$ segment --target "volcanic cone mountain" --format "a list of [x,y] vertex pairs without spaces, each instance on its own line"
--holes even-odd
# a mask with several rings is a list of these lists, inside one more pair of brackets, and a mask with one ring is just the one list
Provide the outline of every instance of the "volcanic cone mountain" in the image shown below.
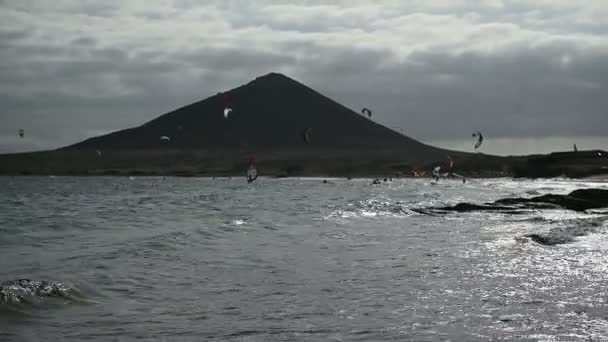
[[[161,148],[198,149],[245,148],[252,150],[319,149],[371,149],[385,148],[401,151],[401,155],[426,159],[432,156],[444,158],[446,152],[423,144],[380,125],[282,74],[270,73],[242,86],[170,112],[141,126],[89,139],[68,149],[156,149]],[[226,107],[233,109],[227,118],[223,115]],[[170,141],[160,139],[161,135],[170,137]],[[306,133],[309,139],[303,138]]]
[[448,153],[457,161],[470,158],[470,154],[439,149],[426,145],[383,126],[290,78],[278,73],[270,73],[239,87],[177,109],[139,126],[88,139],[82,142],[53,151],[3,156],[0,174],[160,174],[193,175],[242,175],[247,160],[253,157],[264,175],[325,175],[356,176],[410,174],[417,169],[429,169],[431,165],[444,162]]

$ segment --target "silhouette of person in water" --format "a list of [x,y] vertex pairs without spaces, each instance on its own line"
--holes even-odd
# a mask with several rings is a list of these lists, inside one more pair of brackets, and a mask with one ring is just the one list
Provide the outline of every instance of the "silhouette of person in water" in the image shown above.
[[251,157],[248,162],[247,173],[247,179],[248,183],[250,183],[256,180],[258,176],[257,170],[254,164],[254,157]]

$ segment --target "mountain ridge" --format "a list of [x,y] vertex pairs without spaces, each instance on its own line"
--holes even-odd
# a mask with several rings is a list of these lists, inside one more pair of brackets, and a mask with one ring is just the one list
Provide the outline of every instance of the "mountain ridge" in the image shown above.
[[[269,73],[240,86],[176,109],[138,126],[96,137],[68,146],[63,149],[153,148],[222,148],[281,149],[306,149],[312,147],[347,149],[353,148],[370,149],[380,148],[405,149],[404,153],[413,153],[419,155],[423,153],[442,154],[459,152],[440,149],[424,144],[368,119],[343,105],[291,78],[279,73]],[[233,109],[228,118],[224,118],[223,111],[226,105]],[[310,138],[308,144],[302,136],[308,129]],[[170,137],[170,141],[160,141],[161,136]]]

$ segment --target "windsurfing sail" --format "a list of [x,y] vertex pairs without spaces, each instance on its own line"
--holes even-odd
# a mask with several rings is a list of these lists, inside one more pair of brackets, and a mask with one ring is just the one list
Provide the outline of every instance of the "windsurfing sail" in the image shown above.
[[254,162],[254,158],[253,157],[249,159],[247,170],[247,179],[248,183],[250,183],[256,180],[258,176],[257,169],[255,166]]
[[303,137],[304,141],[308,144],[310,144],[310,134],[312,130],[312,128],[308,127],[303,133]]
[[578,149],[576,144],[574,144],[573,149],[574,147],[574,152],[578,152]]
[[454,162],[450,156],[448,155],[445,163],[446,167],[447,170],[450,171],[454,168]]
[[432,174],[435,181],[439,181],[440,178],[448,179],[453,178],[457,178],[461,179],[463,183],[466,183],[466,177],[462,175],[458,174],[454,172],[454,162],[452,158],[448,155],[443,167],[441,166],[437,166],[433,169]]
[[170,137],[166,136],[161,136],[160,139],[162,141],[170,141]]
[[17,135],[21,138],[24,138],[24,131],[23,129],[19,129],[17,134],[19,134]]
[[433,178],[437,181],[438,181],[440,176],[441,166],[436,166],[433,170],[432,172]]
[[361,110],[361,111],[362,114],[367,115],[370,119],[372,115],[372,111],[368,108],[366,107]]
[[228,118],[229,114],[232,112],[232,108],[228,107],[227,106],[224,110],[224,118]]
[[482,133],[478,131],[477,131],[472,134],[472,137],[476,137],[477,139],[476,143],[475,141],[474,149],[478,149],[482,144],[484,139]]

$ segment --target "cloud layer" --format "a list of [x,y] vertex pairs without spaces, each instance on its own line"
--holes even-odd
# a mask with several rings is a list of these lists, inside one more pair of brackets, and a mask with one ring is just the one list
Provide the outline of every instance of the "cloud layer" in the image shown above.
[[[376,120],[416,138],[431,142],[467,139],[475,129],[499,139],[586,136],[605,138],[608,116],[608,1],[598,0],[579,2],[555,0],[478,0],[381,1],[335,1],[331,6],[319,1],[204,1],[82,1],[0,1],[0,103],[0,152],[59,147],[99,133],[141,124],[167,111],[236,86],[271,71],[282,72],[357,110],[365,106],[373,108]],[[26,139],[17,139],[17,128],[26,128]]]

